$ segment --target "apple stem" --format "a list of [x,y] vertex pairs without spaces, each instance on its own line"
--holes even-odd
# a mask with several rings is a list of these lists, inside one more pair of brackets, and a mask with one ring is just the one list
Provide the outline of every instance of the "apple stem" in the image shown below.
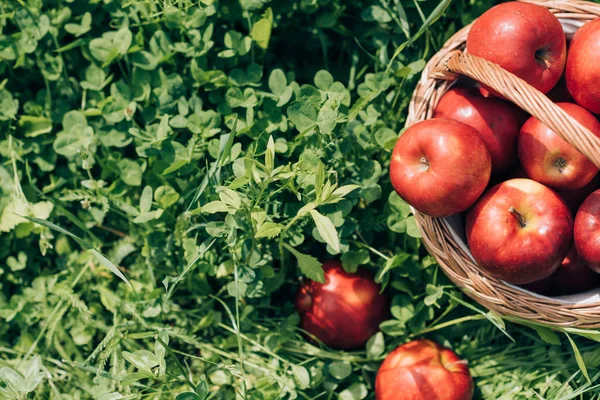
[[468,361],[466,360],[461,359],[445,365],[443,366],[446,367],[448,369],[454,366],[459,365],[468,365]]
[[565,159],[561,157],[555,161],[556,166],[557,165],[559,173],[562,173],[567,164]]
[[527,226],[527,222],[524,216],[518,211],[513,207],[511,206],[508,211],[514,215],[518,222],[520,227],[523,228],[524,228]]
[[422,158],[421,156],[420,163],[422,163],[426,168],[426,170],[429,169],[429,165],[430,165],[428,160],[424,155]]
[[536,61],[541,64],[546,68],[544,69],[550,69],[551,65],[551,63],[548,59],[548,53],[549,49],[547,48],[544,48],[537,50],[535,54]]

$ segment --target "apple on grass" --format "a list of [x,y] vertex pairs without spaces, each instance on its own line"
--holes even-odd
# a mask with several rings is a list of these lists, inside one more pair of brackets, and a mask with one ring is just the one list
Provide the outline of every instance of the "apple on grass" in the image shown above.
[[435,118],[417,123],[407,129],[397,141],[392,156],[390,166],[390,176],[392,184],[398,195],[420,212],[433,217],[444,217],[465,211],[480,197],[489,182],[491,171],[491,158],[484,141],[474,128],[462,122],[444,118]]
[[575,218],[574,231],[574,240],[577,251],[583,262],[595,271],[600,273],[600,189],[590,195],[582,204],[579,209]]
[[571,42],[567,60],[565,74],[568,90],[578,104],[595,113],[600,115],[600,61],[600,20],[596,19],[587,23],[576,32]]
[[[550,187],[561,191],[578,189],[590,183],[598,173],[598,168],[579,151],[536,118],[532,117],[522,126],[518,141],[518,151],[521,164],[530,178]],[[571,103],[558,103],[557,105],[597,136],[600,137],[600,124],[594,115],[582,107]]]
[[492,174],[496,175],[509,169],[517,162],[517,138],[526,116],[525,112],[511,103],[498,98],[485,98],[471,88],[458,87],[450,90],[444,94],[435,110],[434,118],[448,118],[466,123],[476,129],[484,141],[490,153],[492,162]]
[[376,376],[375,389],[376,400],[470,400],[473,395],[474,386],[466,361],[462,360],[451,350],[443,347],[430,340],[414,340],[397,348],[389,354],[382,364]]
[[573,226],[571,213],[565,203],[554,191],[539,183],[529,179],[512,179],[497,185],[484,194],[468,213],[466,227],[467,239],[472,255],[480,267],[492,275],[509,283],[518,284],[526,284],[543,279],[551,275],[559,266],[567,254],[572,244]]
[[506,70],[513,73],[544,93],[550,91],[558,82],[563,72],[567,57],[566,40],[562,27],[558,19],[545,7],[529,3],[517,2],[506,2],[498,5],[488,10],[475,21],[467,37],[466,45],[468,53],[488,60],[499,65]]
[[343,349],[350,349],[363,345],[374,334],[378,331],[379,325],[386,317],[388,306],[388,302],[385,295],[380,293],[381,287],[375,283],[371,275],[367,270],[359,268],[357,272],[352,274],[346,272],[339,261],[326,261],[323,265],[325,276],[325,284],[308,280],[304,282],[297,295],[295,305],[301,316],[301,325],[304,330],[332,348]]

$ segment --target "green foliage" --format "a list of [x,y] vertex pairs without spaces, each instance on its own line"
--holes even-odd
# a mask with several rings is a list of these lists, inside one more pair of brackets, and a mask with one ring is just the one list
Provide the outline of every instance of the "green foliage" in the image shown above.
[[[377,366],[390,350],[410,338],[427,335],[456,350],[472,364],[479,399],[569,398],[594,392],[600,357],[594,345],[579,336],[599,340],[599,333],[568,330],[569,340],[545,327],[523,328],[484,311],[465,300],[441,274],[420,243],[420,235],[409,207],[393,191],[387,177],[391,150],[402,129],[412,89],[426,61],[450,35],[492,4],[490,0],[454,1],[448,13],[450,1],[294,0],[40,1],[4,1],[0,6],[0,365],[0,392],[3,398],[97,399],[174,398],[178,400],[312,398],[371,399]],[[391,296],[390,316],[362,350],[340,353],[308,342],[302,334],[292,301],[300,277],[323,281],[322,260],[339,257],[347,271],[368,267]]]

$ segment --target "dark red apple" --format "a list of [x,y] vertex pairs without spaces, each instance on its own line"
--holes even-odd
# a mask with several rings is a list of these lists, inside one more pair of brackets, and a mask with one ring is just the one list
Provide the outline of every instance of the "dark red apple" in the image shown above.
[[466,361],[462,360],[452,351],[429,340],[414,340],[397,348],[389,354],[382,364],[377,374],[375,386],[375,400],[472,400],[474,386]]
[[595,113],[600,115],[600,18],[587,23],[576,32],[571,42],[565,72],[568,90],[578,104]]
[[343,349],[351,349],[362,345],[379,329],[379,325],[387,315],[388,303],[385,295],[380,293],[381,287],[375,283],[370,273],[364,269],[359,269],[355,274],[346,273],[339,261],[326,261],[323,265],[325,273],[325,283],[320,283],[308,280],[304,282],[296,298],[296,308],[301,316],[301,325],[304,330],[332,348]]
[[473,127],[458,121],[443,118],[421,121],[407,129],[397,141],[391,158],[390,171],[391,182],[398,195],[419,211],[433,217],[444,217],[461,212],[467,209],[477,200],[484,190],[489,180],[491,172],[491,158],[484,141]]
[[596,273],[586,266],[577,253],[575,247],[573,246],[557,270],[550,276],[544,279],[521,286],[528,290],[539,294],[551,296],[556,295],[567,295],[581,293],[596,288],[600,287],[600,274]]
[[585,199],[594,191],[600,187],[600,174],[597,174],[590,183],[578,189],[567,191],[556,191],[566,203],[571,210],[574,216],[576,214],[578,209]]
[[590,195],[581,205],[576,215],[574,227],[574,240],[577,251],[582,260],[591,268],[595,271],[600,273],[600,189]]
[[498,98],[484,98],[475,91],[467,88],[452,88],[442,97],[435,111],[434,118],[449,118],[468,124],[477,130],[484,141],[490,153],[492,162],[492,174],[496,175],[506,171],[516,163],[517,157],[517,139],[521,126],[525,120],[525,113],[513,104]]
[[473,25],[467,37],[467,52],[486,59],[497,64],[518,76],[545,94],[554,87],[559,80],[563,72],[566,60],[566,39],[561,25],[557,18],[546,8],[538,5],[520,2],[508,2],[497,5],[480,16]]
[[553,295],[554,287],[554,274],[550,276],[541,280],[522,285],[518,285],[529,291],[542,295],[549,296]]
[[554,282],[555,293],[559,295],[566,295],[584,292],[595,288],[600,287],[600,275],[586,266],[577,253],[574,246],[552,277]]
[[[518,151],[521,164],[530,178],[550,187],[561,191],[578,189],[588,184],[598,172],[598,168],[580,152],[535,117],[531,117],[522,127],[518,140]],[[588,111],[582,107],[571,103],[558,103],[557,105],[597,136],[600,137],[600,122]]]
[[466,229],[467,239],[472,255],[480,267],[492,275],[507,282],[515,284],[526,284],[543,279],[551,275],[559,266],[567,254],[572,244],[572,232],[573,225],[571,213],[565,203],[555,192],[541,184],[529,179],[512,179],[496,186],[486,192],[468,213]]
[[547,93],[547,97],[555,103],[564,102],[568,102],[573,103],[574,101],[567,88],[566,82],[565,75],[562,75],[561,78],[554,88]]

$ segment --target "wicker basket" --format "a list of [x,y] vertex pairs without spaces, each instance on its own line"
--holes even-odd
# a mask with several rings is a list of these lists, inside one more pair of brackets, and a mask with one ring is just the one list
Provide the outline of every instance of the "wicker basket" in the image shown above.
[[[416,220],[423,235],[423,243],[430,253],[436,258],[446,275],[469,296],[482,305],[503,315],[519,317],[530,321],[551,325],[584,328],[600,328],[600,289],[582,294],[555,298],[540,296],[492,277],[478,267],[472,257],[466,243],[461,217],[433,218],[415,211]],[[432,117],[434,110],[443,94],[451,88],[460,74],[467,76],[493,89],[550,127],[600,167],[600,140],[542,94],[522,80],[494,64],[480,58],[463,53],[470,25],[457,32],[428,63],[414,92],[410,105],[407,126]],[[552,1],[525,0],[545,7],[558,17],[568,38],[587,21],[600,17],[600,4],[575,0]]]

